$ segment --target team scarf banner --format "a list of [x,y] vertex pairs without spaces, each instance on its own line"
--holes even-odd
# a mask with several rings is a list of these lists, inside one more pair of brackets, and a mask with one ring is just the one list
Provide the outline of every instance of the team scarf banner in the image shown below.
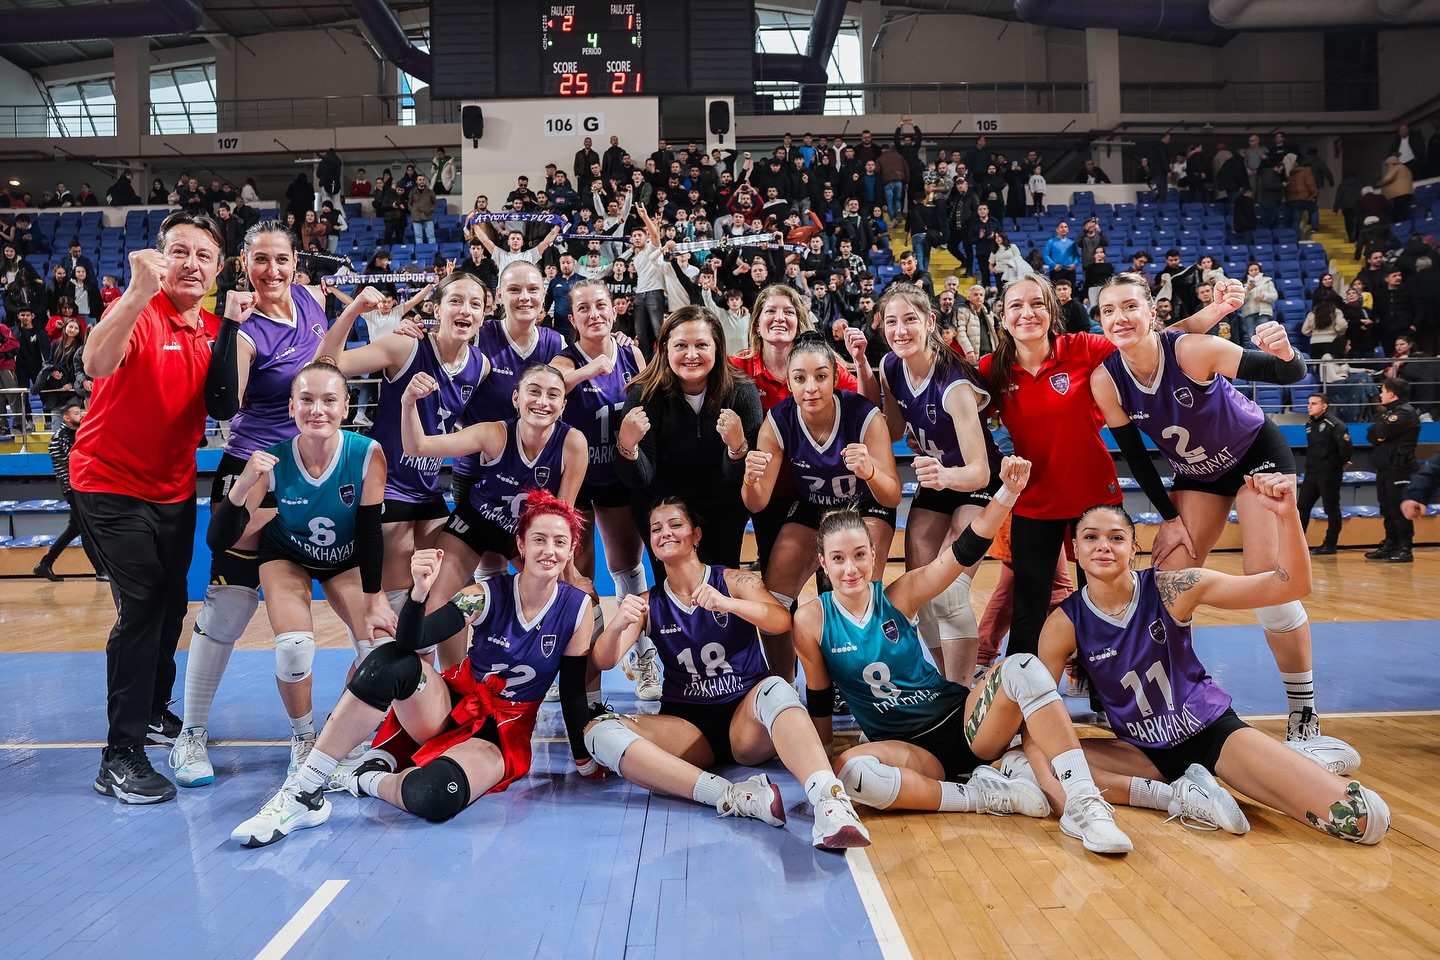
[[546,223],[554,225],[564,225],[567,221],[563,215],[532,212],[473,212],[466,219],[467,226],[479,223],[523,222]]
[[331,286],[344,285],[383,284],[413,285],[419,283],[436,283],[440,277],[434,271],[423,273],[392,273],[358,274],[349,273],[328,275],[321,278],[324,283]]
[[756,234],[737,237],[729,236],[706,240],[675,243],[672,253],[677,254],[740,247],[762,246],[769,243],[776,249],[786,252],[801,254],[807,253],[809,248],[803,245],[782,243],[780,234]]

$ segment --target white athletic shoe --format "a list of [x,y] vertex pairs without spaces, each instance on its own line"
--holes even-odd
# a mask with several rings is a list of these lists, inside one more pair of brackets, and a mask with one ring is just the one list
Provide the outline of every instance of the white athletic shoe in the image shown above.
[[967,785],[978,793],[979,807],[977,812],[1000,816],[1016,814],[1037,818],[1049,817],[1050,806],[1046,797],[1037,785],[1029,780],[1021,778],[1008,778],[991,766],[981,765],[973,771]]
[[183,729],[171,750],[169,764],[175,772],[175,780],[180,786],[196,787],[213,783],[215,779],[214,769],[207,756],[207,732],[205,727],[196,726]]
[[1092,792],[1079,794],[1069,797],[1059,822],[1062,832],[1068,836],[1081,840],[1085,849],[1101,854],[1124,854],[1133,850],[1133,843],[1115,822],[1113,816],[1114,808],[1105,801],[1098,789]]
[[287,771],[287,777],[293,777],[303,765],[314,748],[316,741],[316,734],[309,734],[292,736],[289,764]]
[[544,695],[544,702],[558,702],[560,699],[560,690],[558,676]]
[[1012,780],[1019,779],[1028,781],[1038,787],[1038,779],[1028,758],[1022,749],[1012,748],[1002,755],[999,762],[999,772],[1005,777]]
[[1355,748],[1338,738],[1327,736],[1316,736],[1305,740],[1295,741],[1287,741],[1287,746],[1333,773],[1344,777],[1361,766],[1361,756]]
[[624,669],[626,676],[634,682],[637,699],[644,701],[659,701],[662,695],[662,680],[656,650],[652,649],[641,655],[632,652],[626,659]]
[[838,792],[833,796],[822,799],[815,807],[812,841],[817,849],[843,849],[869,846],[871,842],[869,833],[860,821],[853,808],[850,798],[842,792]]
[[1320,730],[1319,717],[1312,708],[1305,707],[1290,712],[1287,723],[1287,742],[1307,741],[1321,736]]
[[1191,764],[1183,776],[1172,783],[1173,796],[1168,809],[1170,816],[1166,822],[1178,818],[1185,826],[1201,830],[1223,829],[1233,834],[1242,835],[1251,830],[1248,821],[1232,795],[1220,785],[1206,768],[1198,764]]
[[729,784],[716,806],[720,817],[741,816],[760,820],[774,827],[783,827],[786,821],[786,813],[778,786],[770,782],[767,775],[761,773],[741,782]]
[[[360,779],[364,774],[376,771],[395,772],[398,764],[392,755],[382,750],[374,749],[367,752],[353,768],[332,777],[332,783],[336,785],[333,789],[343,789],[358,798],[372,796],[360,786]],[[326,791],[332,790],[331,786],[327,784]]]
[[231,838],[248,847],[258,847],[276,842],[295,830],[316,826],[327,822],[332,806],[319,789],[307,794],[298,794],[287,786],[282,788],[265,804],[257,815],[243,822],[232,831]]
[[352,422],[353,427],[365,428],[373,426],[373,421],[362,411],[357,413]]

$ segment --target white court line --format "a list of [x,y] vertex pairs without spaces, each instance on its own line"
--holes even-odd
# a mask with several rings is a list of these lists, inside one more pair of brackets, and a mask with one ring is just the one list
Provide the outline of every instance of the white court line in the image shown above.
[[898,923],[875,873],[864,848],[851,848],[846,851],[845,858],[870,921],[884,960],[912,960],[913,956],[905,940]]
[[348,880],[327,880],[320,887],[256,956],[255,960],[281,960],[348,883]]

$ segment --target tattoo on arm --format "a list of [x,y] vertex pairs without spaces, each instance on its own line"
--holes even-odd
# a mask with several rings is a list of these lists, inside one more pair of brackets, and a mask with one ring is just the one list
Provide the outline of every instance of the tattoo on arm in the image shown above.
[[1201,573],[1200,569],[1186,569],[1178,571],[1167,571],[1158,573],[1156,577],[1156,584],[1163,604],[1168,608],[1178,599],[1179,595],[1191,589],[1198,583]]
[[755,574],[750,572],[744,572],[734,577],[733,584],[737,587],[749,588],[761,585],[761,578]]
[[1275,575],[1281,582],[1287,582],[1290,578],[1289,574],[1282,567],[1276,566]]

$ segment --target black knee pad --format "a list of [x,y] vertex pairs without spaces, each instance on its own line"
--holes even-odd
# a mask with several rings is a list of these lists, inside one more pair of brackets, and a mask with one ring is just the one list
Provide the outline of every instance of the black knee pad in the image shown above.
[[257,590],[260,586],[258,553],[251,551],[238,551],[231,548],[213,553],[210,571],[210,584],[248,587]]
[[399,643],[384,643],[377,647],[364,659],[351,678],[347,690],[361,701],[379,710],[388,710],[394,701],[408,698],[420,688],[424,677],[421,661],[417,654],[401,649]]
[[406,810],[432,823],[440,823],[450,820],[466,807],[471,799],[468,780],[460,765],[450,757],[442,756],[407,774],[401,782],[401,798]]

